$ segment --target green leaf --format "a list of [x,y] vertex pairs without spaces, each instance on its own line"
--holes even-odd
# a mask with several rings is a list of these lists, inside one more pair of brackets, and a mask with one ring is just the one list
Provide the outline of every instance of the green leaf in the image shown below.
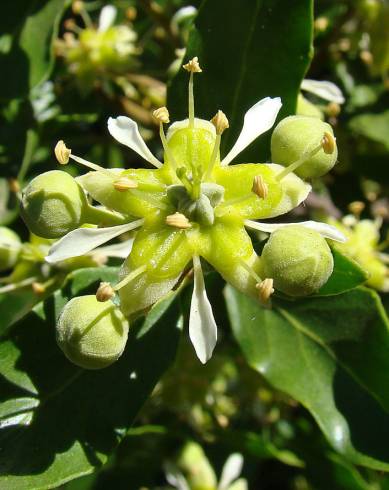
[[309,410],[328,440],[338,452],[354,463],[380,470],[389,471],[389,447],[386,442],[389,435],[389,354],[388,322],[377,294],[370,289],[358,288],[344,294],[331,297],[313,298],[293,303],[287,303],[280,300],[274,301],[273,309],[267,309],[228,286],[225,294],[233,332],[249,364],[260,373],[275,387],[293,397]]
[[0,459],[1,472],[0,487],[4,490],[18,490],[54,488],[67,481],[89,473],[104,463],[127,431],[138,411],[165,370],[174,360],[182,322],[176,298],[178,292],[172,292],[154,307],[144,322],[138,322],[132,326],[126,350],[117,363],[101,371],[88,371],[75,367],[65,358],[55,342],[55,318],[57,313],[54,298],[47,300],[41,313],[32,312],[14,331],[12,337],[0,345],[0,358],[7,360],[0,366],[2,397],[7,396],[0,413],[0,444],[2,448]]
[[0,60],[3,75],[0,80],[0,98],[7,99],[22,97],[27,95],[31,89],[47,78],[52,67],[53,61],[53,42],[58,30],[59,23],[65,4],[65,0],[15,0],[10,2],[5,2],[2,6],[2,14],[0,24]]
[[334,247],[332,251],[334,259],[334,270],[331,276],[327,282],[318,292],[315,296],[326,296],[339,294],[350,290],[364,283],[368,278],[367,273],[352,259],[343,254]]
[[349,125],[350,129],[358,135],[361,135],[375,142],[383,144],[388,151],[389,149],[389,143],[388,139],[389,127],[389,110],[379,113],[372,113],[357,115],[350,119]]
[[[312,54],[312,0],[292,0],[285,2],[278,0],[204,0],[202,4],[189,38],[185,61],[197,55],[204,73],[195,76],[195,112],[198,117],[209,119],[221,108],[226,114],[230,123],[230,129],[224,133],[222,141],[223,154],[232,147],[242,127],[244,113],[260,99],[269,96],[282,98],[283,106],[280,117],[294,113],[300,85],[308,67]],[[168,93],[168,105],[174,120],[188,118],[187,105],[187,94],[188,74],[181,69],[171,84]],[[264,161],[268,156],[270,132],[265,136],[260,138],[239,156],[239,161]]]

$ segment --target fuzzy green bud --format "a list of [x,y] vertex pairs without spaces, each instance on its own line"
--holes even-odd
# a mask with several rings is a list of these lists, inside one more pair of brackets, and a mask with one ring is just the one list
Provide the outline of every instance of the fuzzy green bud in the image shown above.
[[[289,116],[281,121],[274,130],[271,140],[271,148],[272,162],[280,164],[287,167],[298,161],[302,162],[294,171],[299,176],[307,179],[319,177],[330,171],[337,161],[338,152],[332,128],[329,124],[317,118],[305,116]],[[329,138],[331,144],[328,145]]]
[[87,369],[99,369],[107,367],[118,359],[124,351],[128,335],[128,323],[118,308],[111,301],[99,302],[94,295],[75,297],[67,303],[60,316],[56,327],[57,343],[69,360],[80,367]]
[[22,216],[30,230],[37,235],[46,238],[57,238],[80,226],[83,222],[84,215],[88,207],[87,201],[83,191],[74,178],[64,171],[54,170],[42,174],[34,178],[25,189],[22,198]]
[[274,279],[274,287],[285,294],[296,297],[309,295],[317,291],[326,283],[333,271],[333,257],[330,249],[325,239],[317,232],[298,225],[294,225],[281,228],[272,233],[263,250],[261,258],[264,276]]
[[0,271],[3,271],[13,267],[16,264],[22,245],[18,235],[10,229],[6,227],[0,226]]

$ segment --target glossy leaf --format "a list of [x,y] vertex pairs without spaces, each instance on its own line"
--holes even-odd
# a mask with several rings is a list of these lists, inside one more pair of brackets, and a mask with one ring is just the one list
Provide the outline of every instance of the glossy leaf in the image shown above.
[[334,271],[325,285],[320,289],[316,295],[322,296],[326,296],[338,294],[348,291],[364,283],[368,278],[367,273],[362,269],[359,266],[354,260],[348,257],[335,248],[332,248],[332,251],[334,259]]
[[234,334],[249,364],[266,378],[274,387],[287,393],[308,409],[333,447],[350,461],[375,469],[389,470],[389,448],[387,444],[389,433],[389,397],[387,388],[389,381],[389,345],[388,322],[378,296],[373,291],[363,288],[358,288],[344,294],[326,298],[312,298],[292,303],[275,300],[272,309],[266,309],[229,287],[226,290],[227,305]]
[[139,322],[132,326],[126,350],[117,363],[101,371],[88,371],[75,367],[65,358],[55,342],[55,321],[61,301],[54,297],[47,301],[40,313],[33,312],[14,330],[14,335],[0,345],[0,358],[7,360],[0,367],[2,396],[7,395],[7,400],[3,403],[0,418],[3,429],[0,433],[0,443],[2,450],[0,457],[1,474],[0,487],[5,490],[52,488],[72,479],[90,473],[97,467],[103,464],[127,431],[138,411],[165,370],[174,361],[181,325],[180,312],[175,300],[177,293],[172,293],[154,307],[144,322]]
[[0,25],[2,48],[0,59],[3,75],[0,80],[0,98],[6,99],[25,96],[34,87],[44,80],[48,75],[53,63],[53,41],[57,31],[61,15],[65,4],[65,0],[16,0],[11,2],[5,2],[2,6],[2,13]]
[[[198,56],[204,73],[195,76],[195,110],[197,117],[209,119],[220,109],[224,111],[230,121],[230,128],[222,137],[222,155],[226,155],[236,141],[242,127],[245,112],[263,97],[281,97],[283,105],[278,118],[294,113],[300,85],[310,62],[312,51],[312,0],[293,0],[286,2],[278,0],[244,0],[237,2],[227,2],[223,0],[204,0],[202,4],[189,39],[185,60]],[[174,120],[187,118],[187,91],[188,75],[181,69],[172,83],[168,93],[168,106]],[[253,143],[236,159],[240,162],[249,161],[257,162],[268,158],[270,131]]]

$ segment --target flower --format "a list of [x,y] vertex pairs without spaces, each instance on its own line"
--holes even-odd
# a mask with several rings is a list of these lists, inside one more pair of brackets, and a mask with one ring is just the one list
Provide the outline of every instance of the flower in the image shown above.
[[[211,121],[195,118],[193,90],[193,74],[202,72],[198,61],[196,57],[183,67],[189,72],[189,119],[172,123],[166,135],[164,129],[170,118],[166,107],[153,112],[160,126],[160,135],[164,151],[164,163],[160,162],[150,151],[140,135],[136,122],[125,116],[108,119],[108,130],[117,141],[133,150],[152,165],[155,169],[105,169],[74,155],[61,140],[56,147],[56,154],[62,164],[71,159],[93,170],[78,178],[78,182],[92,199],[109,209],[121,214],[123,225],[95,228],[76,228],[52,246],[46,260],[52,263],[87,253],[106,242],[128,231],[136,231],[131,251],[121,268],[119,282],[112,288],[119,294],[121,310],[126,317],[139,315],[170,291],[193,265],[194,286],[189,321],[189,335],[199,359],[204,363],[210,358],[217,341],[217,327],[205,289],[201,260],[205,260],[218,271],[225,280],[246,294],[258,299],[267,300],[273,291],[271,278],[262,277],[261,259],[254,249],[247,229],[269,232],[290,224],[268,224],[255,221],[262,218],[272,218],[286,213],[304,201],[312,187],[287,168],[274,164],[230,164],[252,141],[272,127],[281,107],[281,99],[268,97],[259,101],[247,111],[239,137],[225,157],[220,159],[220,145],[222,134],[229,126],[227,118],[220,110]],[[316,231],[328,238],[343,241],[343,235],[335,228],[327,224],[308,221],[300,224]],[[299,165],[306,161],[301,157]]]

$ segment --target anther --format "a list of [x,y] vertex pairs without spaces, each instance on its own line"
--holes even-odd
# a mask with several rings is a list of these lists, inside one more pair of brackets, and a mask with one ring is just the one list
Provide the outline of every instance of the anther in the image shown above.
[[193,58],[188,62],[189,63],[183,65],[183,68],[187,71],[191,73],[198,73],[202,72],[202,70],[200,66],[198,61],[198,57],[197,56]]
[[134,189],[138,187],[138,183],[134,180],[130,179],[126,177],[122,177],[117,180],[113,183],[113,187],[118,191],[120,192],[124,192],[130,189]]
[[68,164],[71,153],[71,149],[67,148],[63,140],[59,140],[55,147],[54,152],[56,157],[58,161],[61,165],[65,165]]
[[181,229],[186,229],[191,228],[191,225],[189,221],[186,216],[181,213],[177,212],[175,213],[167,216],[165,221],[167,225]]
[[33,282],[31,286],[33,291],[36,295],[42,295],[46,290],[45,285],[39,282]]
[[354,216],[359,217],[365,207],[365,204],[361,201],[353,201],[355,202],[351,202],[348,207],[350,211]]
[[21,190],[20,185],[18,180],[14,178],[9,178],[8,181],[9,188],[12,193],[18,194],[20,191]]
[[253,180],[252,191],[254,193],[260,198],[264,199],[267,197],[268,193],[268,186],[261,175],[256,175]]
[[327,154],[331,154],[335,151],[336,145],[336,140],[334,136],[330,133],[329,132],[325,132],[322,141],[322,145],[323,151]]
[[72,6],[72,10],[74,14],[80,14],[84,9],[84,4],[82,1],[78,0],[77,0],[73,2]]
[[271,278],[266,278],[261,282],[255,285],[259,292],[259,297],[262,303],[267,303],[270,297],[274,292],[273,283],[273,279]]
[[220,110],[219,109],[215,116],[211,119],[211,123],[215,126],[217,136],[218,135],[222,135],[222,134],[225,130],[225,129],[229,128],[229,123],[227,118],[225,114]]
[[162,107],[158,109],[157,108],[154,112],[153,110],[153,116],[158,122],[166,124],[170,122],[169,113],[168,109],[166,107]]
[[115,291],[109,282],[101,282],[98,288],[96,293],[96,297],[97,301],[101,302],[105,302],[109,300],[115,295]]

